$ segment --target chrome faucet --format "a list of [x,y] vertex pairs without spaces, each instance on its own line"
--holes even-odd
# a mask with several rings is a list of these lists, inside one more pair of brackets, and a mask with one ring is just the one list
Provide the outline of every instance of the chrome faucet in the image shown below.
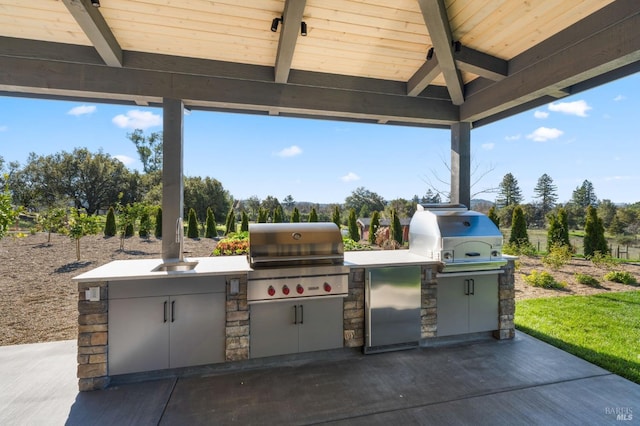
[[184,233],[183,218],[179,216],[176,223],[176,238],[175,242],[179,244],[179,251],[178,262],[184,262]]

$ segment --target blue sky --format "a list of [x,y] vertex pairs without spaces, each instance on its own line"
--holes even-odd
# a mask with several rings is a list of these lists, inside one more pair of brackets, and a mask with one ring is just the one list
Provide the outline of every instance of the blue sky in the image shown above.
[[[323,203],[342,202],[358,187],[365,187],[389,200],[424,195],[430,184],[445,190],[450,176],[445,164],[449,161],[450,131],[317,120],[194,111],[185,117],[185,140],[184,167],[186,175],[217,178],[235,198],[276,196],[279,200],[290,194],[295,200]],[[472,168],[477,169],[471,180],[480,180],[472,189],[472,194],[497,186],[507,172],[516,176],[526,202],[533,202],[535,184],[543,173],[550,175],[558,189],[559,202],[569,201],[573,191],[586,179],[592,183],[599,199],[630,203],[640,201],[640,143],[637,124],[640,120],[640,73],[474,130],[471,134]],[[162,130],[162,110],[157,108],[127,107],[103,104],[38,100],[0,96],[0,154],[6,162],[17,161],[24,164],[30,151],[43,155],[80,147],[103,151],[122,160],[131,169],[141,169],[135,147],[126,136],[136,128],[142,128],[146,134]],[[477,197],[494,201],[496,194],[480,193]]]

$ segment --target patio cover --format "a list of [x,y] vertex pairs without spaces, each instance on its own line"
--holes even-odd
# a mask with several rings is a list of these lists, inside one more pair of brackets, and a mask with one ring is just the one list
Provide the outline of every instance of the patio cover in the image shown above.
[[[281,0],[92,0],[56,0],[0,0],[0,95],[164,107],[165,145],[174,150],[165,163],[165,174],[175,177],[165,184],[182,188],[182,109],[224,111],[451,129],[452,163],[452,202],[469,202],[469,146],[471,129],[640,71],[640,2],[636,0]],[[181,212],[181,196],[175,195],[168,203],[180,205],[170,216]],[[180,191],[173,188],[164,192],[165,198]],[[301,23],[306,23],[307,36],[301,34]]]

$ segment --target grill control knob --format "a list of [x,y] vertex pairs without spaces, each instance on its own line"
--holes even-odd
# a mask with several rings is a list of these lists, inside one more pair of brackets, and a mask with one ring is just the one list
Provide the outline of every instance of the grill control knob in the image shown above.
[[296,286],[296,290],[298,294],[303,294],[304,290],[303,286],[299,284]]
[[324,284],[324,288],[325,292],[331,292],[332,288],[330,284],[326,282]]
[[269,296],[274,296],[276,292],[275,288],[273,286],[269,286],[268,291]]
[[282,288],[282,293],[285,295],[289,295],[290,291],[289,287],[286,285],[285,284]]
[[494,251],[491,252],[491,256],[496,257],[500,256],[499,255],[499,252],[494,250]]

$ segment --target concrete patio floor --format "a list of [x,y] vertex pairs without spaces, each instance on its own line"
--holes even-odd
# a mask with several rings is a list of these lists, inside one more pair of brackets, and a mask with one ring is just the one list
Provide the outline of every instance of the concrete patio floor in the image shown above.
[[69,341],[0,347],[0,425],[102,425],[293,424],[381,425],[394,424],[475,425],[640,424],[640,386],[519,332],[513,341],[485,341],[455,346],[418,349],[370,355],[341,351],[329,353],[325,360],[312,357],[280,358],[269,365],[249,362],[249,367],[204,369],[186,376],[115,385],[103,391],[81,393],[77,392],[75,341]]

